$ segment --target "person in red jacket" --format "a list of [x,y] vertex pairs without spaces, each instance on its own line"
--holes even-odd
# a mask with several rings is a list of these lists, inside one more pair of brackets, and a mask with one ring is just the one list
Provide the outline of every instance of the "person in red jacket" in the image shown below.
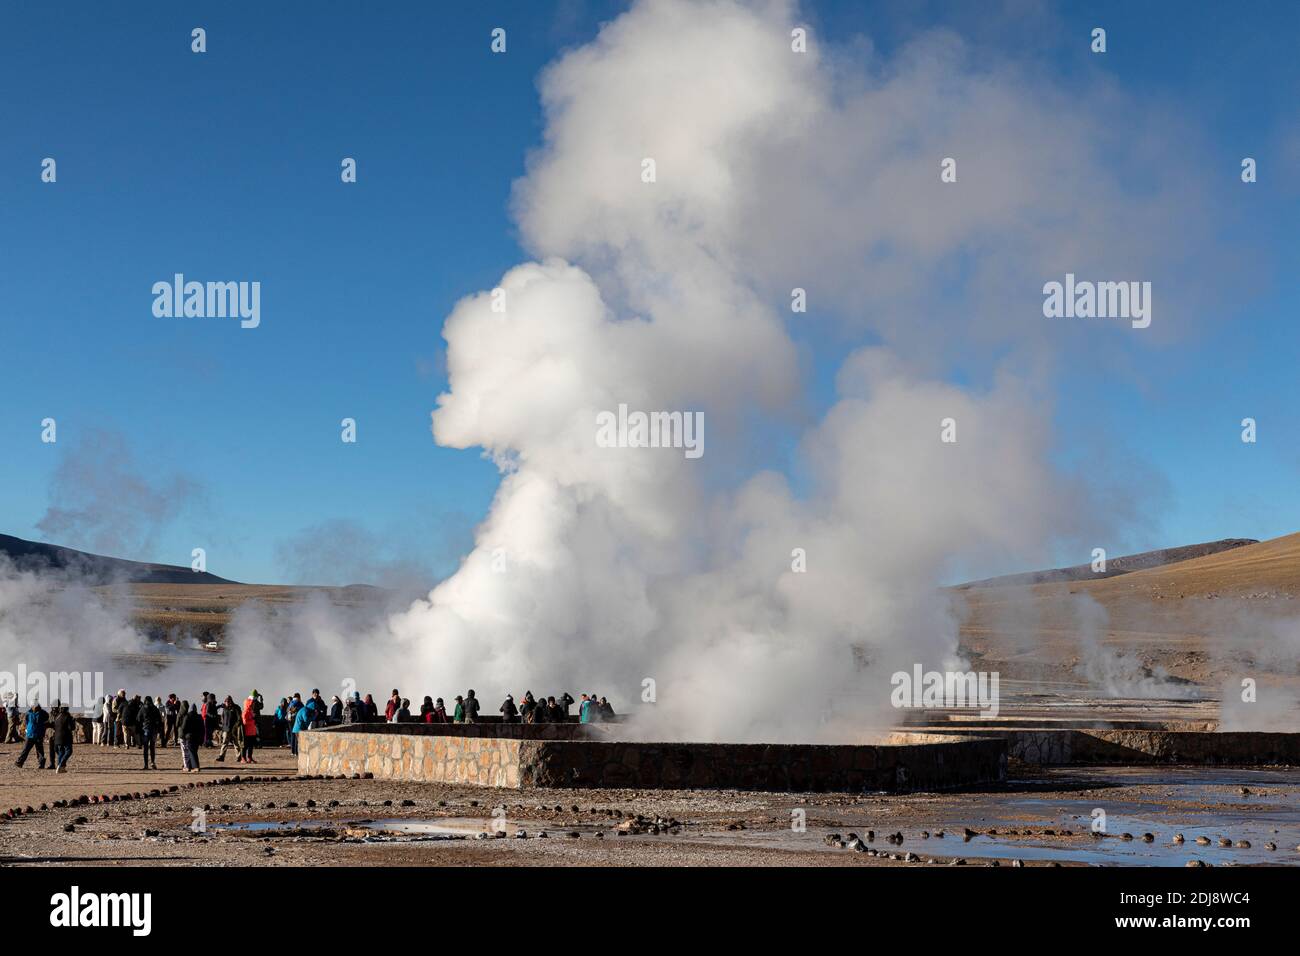
[[239,760],[246,763],[255,763],[252,753],[257,741],[258,730],[257,719],[257,702],[255,697],[250,695],[244,702],[243,711],[244,745]]

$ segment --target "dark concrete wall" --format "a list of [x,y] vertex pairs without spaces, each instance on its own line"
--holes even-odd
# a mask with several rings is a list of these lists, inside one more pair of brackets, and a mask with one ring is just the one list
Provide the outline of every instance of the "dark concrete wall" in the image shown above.
[[1005,745],[990,739],[895,745],[771,745],[642,743],[579,741],[524,744],[524,786],[758,790],[771,791],[882,791],[937,790],[994,782],[1005,778]]
[[372,773],[378,778],[522,788],[575,787],[718,789],[855,792],[950,789],[1005,780],[1006,744],[1002,739],[924,738],[927,742],[868,745],[809,745],[649,743],[601,739],[610,729],[587,725],[353,725],[306,732],[300,736],[299,772],[309,774]]
[[1130,764],[1135,765],[1170,764],[1257,766],[1300,766],[1300,733],[1227,732],[1108,729],[1059,730],[1055,729],[1025,730],[992,729],[967,731],[972,735],[987,738],[1000,737],[1006,740],[1010,758],[1036,765]]

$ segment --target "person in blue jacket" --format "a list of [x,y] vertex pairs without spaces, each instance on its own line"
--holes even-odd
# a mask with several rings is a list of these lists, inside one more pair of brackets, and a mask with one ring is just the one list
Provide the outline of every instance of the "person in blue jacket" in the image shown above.
[[296,756],[298,752],[298,734],[302,731],[310,729],[314,719],[314,709],[309,706],[303,706],[296,711],[293,721],[291,735],[291,753]]
[[45,769],[44,738],[48,720],[47,714],[36,700],[26,714],[24,747],[16,761],[16,766],[21,768],[30,753],[34,750],[38,760],[40,769]]

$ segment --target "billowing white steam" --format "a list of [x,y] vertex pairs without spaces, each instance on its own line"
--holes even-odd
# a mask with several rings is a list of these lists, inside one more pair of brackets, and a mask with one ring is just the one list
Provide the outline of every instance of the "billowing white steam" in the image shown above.
[[[548,70],[542,81],[547,140],[516,189],[518,220],[538,259],[503,276],[504,314],[487,291],[461,301],[445,325],[450,386],[433,415],[434,436],[443,445],[486,448],[504,473],[492,510],[459,572],[391,623],[393,638],[439,687],[489,689],[493,705],[504,691],[598,691],[665,735],[741,739],[847,735],[888,699],[888,673],[917,661],[942,667],[956,651],[956,625],[933,590],[951,561],[1023,549],[1054,529],[1057,502],[1079,496],[1048,467],[1041,395],[1007,375],[970,392],[915,376],[905,359],[881,347],[849,355],[839,376],[839,402],[797,440],[808,486],[795,493],[775,471],[743,475],[754,461],[778,463],[790,424],[777,413],[799,401],[800,360],[788,330],[790,293],[766,294],[754,234],[763,206],[792,186],[834,142],[819,141],[813,130],[835,130],[859,104],[837,105],[816,55],[790,50],[791,5],[662,2],[638,6]],[[597,447],[595,416],[622,403],[636,410],[703,410],[708,451],[694,462],[677,451]],[[856,224],[855,249],[903,238],[914,227],[867,220]],[[762,223],[781,247],[815,235],[818,224],[797,218]],[[871,169],[815,184],[818,207],[836,192],[854,193]],[[957,421],[958,442],[940,443],[940,422]],[[640,179],[646,158],[655,161],[656,182]],[[654,681],[655,703],[641,705],[644,682]],[[795,548],[806,554],[807,572],[792,570]],[[882,138],[900,117],[876,116]]]

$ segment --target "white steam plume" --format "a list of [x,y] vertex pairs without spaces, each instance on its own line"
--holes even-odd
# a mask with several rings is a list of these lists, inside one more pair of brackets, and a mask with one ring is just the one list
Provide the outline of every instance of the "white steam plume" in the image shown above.
[[[797,441],[809,486],[796,492],[773,471],[742,477],[751,460],[769,460],[800,393],[799,355],[785,326],[788,298],[764,294],[765,270],[775,251],[815,240],[821,225],[802,217],[763,222],[764,207],[795,187],[815,210],[857,195],[871,166],[828,168],[817,132],[860,119],[875,135],[849,138],[866,161],[881,144],[937,177],[937,159],[895,141],[913,120],[864,91],[846,101],[816,55],[790,51],[791,3],[641,3],[545,72],[541,85],[547,120],[545,141],[515,193],[524,239],[539,258],[504,275],[505,312],[494,311],[488,291],[462,300],[445,324],[450,386],[433,415],[434,436],[444,446],[485,448],[504,472],[491,512],[459,572],[390,623],[394,639],[440,687],[490,687],[492,707],[505,691],[594,691],[637,704],[644,679],[655,681],[658,702],[638,709],[651,734],[717,739],[845,738],[881,713],[891,671],[918,661],[940,667],[956,655],[956,623],[933,589],[948,568],[988,552],[1023,553],[1071,525],[1088,496],[1049,465],[1048,401],[1035,382],[998,372],[986,386],[964,390],[917,375],[915,356],[874,347],[850,355],[839,376],[839,402]],[[709,451],[696,462],[673,450],[603,449],[595,441],[595,416],[624,403],[635,410],[704,410]],[[965,203],[944,247],[995,229],[1031,246],[1042,209],[1025,198],[1015,205]],[[935,243],[894,211],[884,218],[863,215],[835,263],[848,281],[855,256],[876,243],[923,250]],[[960,57],[929,56],[903,64],[891,94],[967,79]],[[1003,117],[1041,106],[1012,82],[981,76],[973,96]],[[1034,154],[1028,127],[1012,122],[997,129],[1002,149]],[[957,420],[958,442],[938,441],[943,418]],[[858,289],[865,320],[879,300],[870,287]],[[657,181],[640,181],[644,158],[655,159]],[[807,552],[808,572],[791,570],[796,547]],[[933,272],[945,250],[929,249]]]

